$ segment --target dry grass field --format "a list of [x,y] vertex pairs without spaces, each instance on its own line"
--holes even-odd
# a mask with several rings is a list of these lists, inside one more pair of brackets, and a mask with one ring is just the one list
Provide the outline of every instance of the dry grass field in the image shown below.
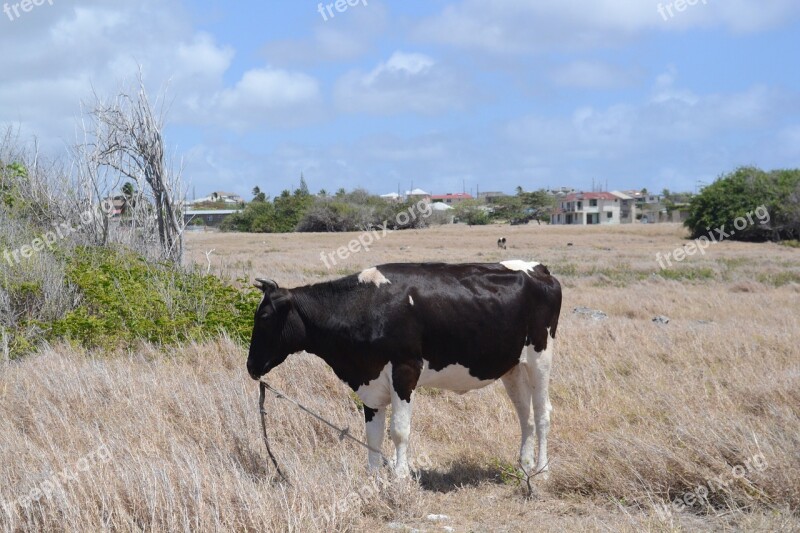
[[[88,353],[58,345],[0,368],[0,529],[8,531],[524,531],[800,531],[800,250],[773,244],[718,243],[660,274],[655,253],[666,254],[686,243],[683,229],[676,225],[571,228],[532,225],[475,227],[453,226],[394,233],[327,270],[319,255],[346,245],[356,234],[255,235],[196,233],[189,235],[189,258],[224,277],[269,277],[286,287],[326,280],[381,263],[414,261],[487,262],[517,258],[545,263],[563,284],[564,298],[552,379],[551,478],[536,481],[532,500],[507,473],[516,460],[520,435],[516,415],[500,383],[463,395],[424,389],[417,395],[409,454],[418,463],[417,479],[400,484],[367,475],[365,453],[280,399],[267,398],[267,421],[273,446],[293,485],[274,483],[260,434],[256,386],[245,372],[246,349],[224,340],[163,350],[145,345],[125,353]],[[363,418],[347,389],[318,358],[297,353],[268,376],[271,384],[362,437]],[[572,312],[581,305],[607,313],[602,321]],[[679,497],[690,503],[681,509],[668,503]],[[505,235],[509,249],[499,250],[495,243]],[[669,324],[653,323],[656,315],[668,316]]]

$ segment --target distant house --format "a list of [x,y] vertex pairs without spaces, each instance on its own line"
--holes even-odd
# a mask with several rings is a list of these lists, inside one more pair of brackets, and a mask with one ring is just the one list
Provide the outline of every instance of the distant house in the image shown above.
[[449,193],[441,195],[434,195],[430,196],[430,200],[435,203],[438,202],[444,203],[450,205],[458,204],[466,200],[470,200],[474,199],[471,194],[465,193]]
[[216,227],[220,225],[222,221],[232,214],[240,212],[238,209],[213,209],[211,210],[188,210],[184,212],[184,223],[187,225],[199,225],[203,226]]
[[564,186],[559,188],[551,189],[546,191],[550,196],[554,196],[558,198],[564,197],[570,194],[578,192],[573,188]]
[[634,190],[626,190],[621,192],[630,196],[634,199],[639,206],[646,204],[660,204],[662,200],[662,195],[658,194],[650,194],[645,192]]
[[401,195],[395,192],[384,194],[379,196],[386,201],[394,202],[398,202],[402,200],[402,199]]
[[681,223],[686,221],[690,215],[690,204],[686,203],[672,204],[669,208],[665,205],[651,205],[647,206],[639,212],[640,221],[643,223],[663,223],[667,222],[676,223]]
[[106,211],[106,214],[111,218],[119,218],[124,214],[128,206],[128,199],[123,195],[118,195],[111,197],[106,197],[102,203],[103,207]]
[[193,205],[215,203],[219,203],[229,205],[240,205],[245,201],[242,197],[236,194],[222,191],[215,191],[205,197],[194,200],[187,201],[186,205]]
[[483,192],[478,192],[478,199],[483,201],[489,204],[494,203],[498,198],[502,198],[508,195],[504,193],[499,191],[487,191]]
[[558,200],[558,204],[551,216],[551,224],[582,225],[607,224],[620,224],[621,200],[618,196],[608,192],[580,192],[569,194]]
[[435,202],[431,204],[431,208],[435,211],[449,211],[454,209],[454,208],[442,202]]
[[430,193],[418,188],[406,192],[405,196],[406,196],[407,200],[417,202],[421,200],[430,202],[431,198]]
[[637,200],[628,194],[620,191],[611,191],[612,194],[620,199],[620,223],[626,224],[627,223],[633,223],[638,220],[637,216],[638,210]]

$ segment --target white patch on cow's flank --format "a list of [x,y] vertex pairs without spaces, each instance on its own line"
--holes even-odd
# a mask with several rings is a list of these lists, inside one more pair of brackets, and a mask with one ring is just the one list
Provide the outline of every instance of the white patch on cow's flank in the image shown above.
[[447,366],[439,371],[433,370],[429,368],[429,362],[424,360],[423,368],[418,382],[418,386],[423,386],[439,388],[453,391],[462,394],[472,390],[482,388],[496,381],[492,379],[486,380],[482,380],[470,374],[469,369],[459,364],[452,364]]
[[541,263],[535,262],[528,262],[520,260],[507,260],[500,263],[501,264],[510,270],[517,271],[522,271],[529,275],[532,270]]
[[409,297],[409,302],[412,307],[414,305],[414,301],[412,296],[410,294]]
[[381,285],[385,283],[390,284],[391,282],[375,267],[371,267],[361,272],[358,277],[358,281],[361,283],[372,283],[379,287]]
[[391,384],[392,364],[388,363],[381,372],[378,377],[366,384],[359,387],[356,393],[365,405],[374,409],[379,409],[384,407],[390,403],[391,399]]

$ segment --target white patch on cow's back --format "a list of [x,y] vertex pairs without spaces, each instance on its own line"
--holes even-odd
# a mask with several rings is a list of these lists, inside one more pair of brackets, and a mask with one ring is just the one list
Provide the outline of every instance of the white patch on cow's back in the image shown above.
[[379,287],[381,285],[385,283],[390,284],[391,282],[375,267],[371,267],[361,272],[358,277],[358,281],[361,283],[372,283]]
[[412,296],[410,294],[409,297],[409,302],[412,307],[414,305],[414,301]]
[[462,394],[472,390],[482,388],[496,381],[492,379],[486,380],[482,380],[470,374],[469,369],[459,364],[451,364],[438,371],[429,368],[429,362],[425,359],[422,371],[417,385],[451,390]]
[[541,263],[535,262],[528,262],[520,260],[507,260],[500,263],[501,264],[510,270],[517,271],[522,271],[529,275],[529,272],[534,270],[533,269]]

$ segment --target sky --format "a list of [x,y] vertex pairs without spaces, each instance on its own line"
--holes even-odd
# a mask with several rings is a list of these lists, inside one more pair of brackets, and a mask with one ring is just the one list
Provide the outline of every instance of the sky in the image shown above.
[[190,198],[221,190],[249,196],[254,185],[273,195],[298,186],[301,173],[312,191],[363,188],[378,194],[419,187],[433,193],[530,190],[559,187],[691,191],[744,164],[770,169],[800,167],[800,3],[796,0],[394,0],[307,1],[33,0],[31,4],[0,2],[0,127],[14,126],[23,142],[36,142],[45,155],[63,157],[75,142],[81,116],[97,95],[107,98],[133,83],[140,65],[150,96],[164,95],[168,108],[165,138],[169,152],[182,162]]

